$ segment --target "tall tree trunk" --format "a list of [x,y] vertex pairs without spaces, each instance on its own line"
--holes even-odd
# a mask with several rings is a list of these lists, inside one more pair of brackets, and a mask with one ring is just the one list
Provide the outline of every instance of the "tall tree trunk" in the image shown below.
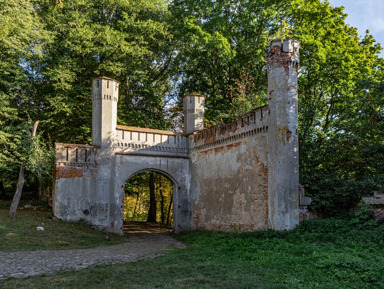
[[4,198],[5,196],[5,190],[3,181],[0,179],[0,199]]
[[160,175],[159,187],[160,199],[161,218],[161,223],[163,224],[165,223],[165,219],[164,204],[164,195],[163,193],[161,180],[162,176]]
[[134,207],[132,218],[133,219],[134,219],[136,215],[137,208],[138,202],[139,204],[140,190],[137,195],[136,201]]
[[168,210],[167,221],[167,225],[171,224],[170,223],[170,216],[172,207],[173,199],[173,191],[172,194],[169,205]]
[[147,222],[156,222],[156,203],[155,186],[155,182],[154,173],[152,172],[150,172],[149,184],[150,196],[150,204],[148,214]]
[[[9,217],[13,219],[16,215],[16,213],[21,196],[24,183],[24,164],[21,164],[20,170],[19,173],[19,178],[15,194],[12,201],[9,213]],[[39,124],[39,120],[38,120],[34,123],[32,133],[32,138],[35,137],[38,124]]]
[[19,178],[15,194],[13,198],[9,213],[9,218],[14,218],[16,215],[16,213],[21,196],[22,191],[24,183],[24,168],[23,163],[20,168],[19,174]]

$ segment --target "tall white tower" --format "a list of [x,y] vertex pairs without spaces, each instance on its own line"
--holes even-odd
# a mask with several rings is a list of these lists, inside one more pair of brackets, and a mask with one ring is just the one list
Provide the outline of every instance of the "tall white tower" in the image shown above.
[[299,158],[298,135],[298,77],[299,55],[300,42],[294,39],[277,39],[272,41],[267,53],[268,83],[268,102],[270,113],[268,128],[268,163],[270,174],[268,180],[269,204],[269,224],[272,229],[281,230],[293,229],[299,223]]
[[113,79],[105,77],[101,77],[93,80],[92,89],[92,144],[99,146],[103,149],[109,148],[112,144],[115,136],[117,121],[117,111],[118,93],[119,83]]
[[197,93],[187,94],[183,99],[184,121],[184,132],[187,136],[195,131],[200,130],[204,128],[203,122],[205,109],[205,96]]

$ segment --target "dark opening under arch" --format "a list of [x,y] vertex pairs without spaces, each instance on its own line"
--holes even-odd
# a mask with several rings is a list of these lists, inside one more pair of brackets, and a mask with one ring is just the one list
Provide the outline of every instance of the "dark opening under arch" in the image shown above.
[[173,223],[173,190],[175,183],[165,173],[153,170],[140,171],[129,177],[124,186],[123,209],[123,215],[124,233],[130,233],[139,231],[152,232],[165,232],[171,230]]

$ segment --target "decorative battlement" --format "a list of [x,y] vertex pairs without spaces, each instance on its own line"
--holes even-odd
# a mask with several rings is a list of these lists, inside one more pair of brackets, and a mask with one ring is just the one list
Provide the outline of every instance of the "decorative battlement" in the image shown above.
[[115,102],[118,102],[118,92],[119,84],[116,80],[104,76],[93,80],[93,100],[111,100]]
[[186,157],[188,154],[188,141],[186,137],[174,132],[153,129],[124,126],[117,126],[115,142],[115,153],[135,153],[165,154]]
[[193,136],[193,141],[190,145],[192,151],[205,149],[212,146],[220,145],[224,143],[239,140],[247,137],[268,132],[268,125],[269,109],[267,105],[256,109],[240,117],[235,121],[231,123],[223,125],[217,125],[204,130],[195,132]]
[[292,67],[298,69],[299,63],[299,53],[300,43],[298,40],[287,38],[289,39],[277,39],[272,41],[267,51],[267,68],[269,72],[272,67],[278,67],[282,66],[286,69],[286,73],[288,73],[287,68]]
[[60,166],[83,167],[96,167],[96,161],[97,153],[100,147],[91,145],[71,144],[59,143],[55,143],[56,153],[56,165]]

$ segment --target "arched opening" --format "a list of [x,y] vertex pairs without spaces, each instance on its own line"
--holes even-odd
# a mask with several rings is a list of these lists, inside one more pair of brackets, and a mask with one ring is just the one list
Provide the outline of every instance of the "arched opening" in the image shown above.
[[123,208],[123,215],[124,233],[137,233],[139,232],[156,233],[171,232],[173,223],[173,192],[174,182],[164,174],[157,171],[148,170],[139,172],[129,178],[126,182],[124,187]]

